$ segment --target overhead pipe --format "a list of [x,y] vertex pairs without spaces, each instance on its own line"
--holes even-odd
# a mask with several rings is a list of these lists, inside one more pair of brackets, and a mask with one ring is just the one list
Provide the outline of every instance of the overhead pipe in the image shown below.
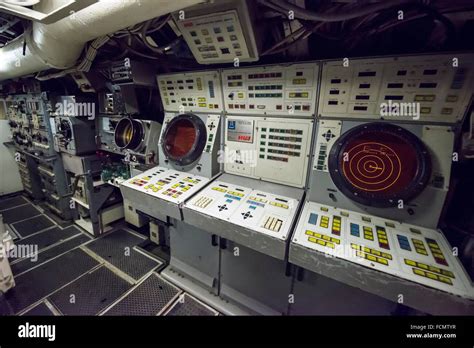
[[[101,36],[112,33],[156,17],[183,9],[196,4],[204,2],[203,0],[101,0],[96,3],[53,24],[45,24],[33,22],[29,29],[23,34],[0,49],[0,81],[20,77],[53,68],[58,69],[66,69],[74,66],[80,56],[85,44],[89,41]],[[42,0],[37,6],[39,11],[48,12],[66,4],[68,0]],[[24,52],[24,42],[26,47]]]

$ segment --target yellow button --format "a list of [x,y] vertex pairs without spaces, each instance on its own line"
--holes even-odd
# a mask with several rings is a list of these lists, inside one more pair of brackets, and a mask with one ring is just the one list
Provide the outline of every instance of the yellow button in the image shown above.
[[327,242],[326,245],[326,247],[329,247],[333,249],[335,248],[335,245],[333,243],[329,242]]
[[322,238],[327,241],[330,241],[331,239],[329,236],[325,235],[323,235]]
[[313,232],[309,230],[306,230],[305,234],[311,236],[313,236]]
[[425,276],[425,272],[421,270],[413,268],[413,272],[416,274],[421,276]]
[[416,266],[416,262],[408,259],[405,259],[405,264],[412,266]]
[[366,258],[371,261],[376,261],[376,257],[372,255],[366,255]]
[[382,258],[377,258],[376,262],[377,261],[379,263],[386,265],[388,265],[388,261],[386,259]]
[[386,253],[382,253],[381,256],[390,260],[392,260],[392,258],[391,254]]
[[326,242],[322,240],[319,240],[318,238],[317,243],[324,246],[326,245]]
[[441,270],[441,274],[442,274],[449,277],[454,278],[455,278],[454,274],[450,271],[445,270]]
[[313,237],[308,237],[308,241],[315,243],[317,242],[317,239]]
[[435,274],[427,272],[426,274],[428,278],[436,280],[438,280],[438,276]]
[[418,267],[426,270],[428,269],[428,265],[421,263],[417,263],[417,265]]
[[451,280],[448,278],[441,276],[439,276],[438,279],[440,281],[450,285],[453,285]]

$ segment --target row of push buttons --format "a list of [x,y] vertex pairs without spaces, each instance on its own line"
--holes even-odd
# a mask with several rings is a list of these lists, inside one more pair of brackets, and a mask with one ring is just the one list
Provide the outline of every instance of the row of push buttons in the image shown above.
[[409,266],[416,267],[424,270],[428,270],[430,271],[441,275],[450,277],[454,279],[455,278],[454,274],[450,271],[442,269],[422,263],[414,261],[415,260],[405,259],[405,264]]
[[308,241],[324,246],[334,249],[335,248],[335,244],[340,244],[340,239],[339,239],[322,234],[308,230],[306,230],[305,234],[309,236]]
[[412,241],[414,245],[416,252],[423,255],[427,256],[428,254],[428,253],[424,245],[423,241],[418,239],[412,238]]
[[374,236],[372,227],[367,226],[363,226],[364,238],[368,240],[372,241],[374,240]]
[[389,250],[390,249],[388,241],[387,233],[384,227],[378,226],[376,226],[376,230],[379,242],[379,245],[381,248]]
[[383,265],[388,266],[388,260],[384,258],[375,256],[361,251],[356,251],[356,256],[371,261],[376,262]]
[[448,264],[438,244],[435,240],[429,238],[425,238],[436,262],[439,264],[443,265],[448,266]]
[[442,276],[432,273],[422,270],[416,268],[412,268],[413,273],[420,276],[424,277],[441,282],[445,283],[446,284],[453,285],[453,284],[450,278]]
[[175,198],[177,198],[184,192],[177,191],[173,189],[170,188],[168,189],[162,193],[163,195],[168,196]]
[[321,218],[320,223],[320,227],[327,228],[328,228],[329,222],[329,217],[327,216],[322,215]]
[[265,207],[265,204],[251,200],[247,200],[247,203],[255,206]]
[[286,209],[289,209],[289,206],[285,204],[276,202],[271,201],[273,202],[270,202],[270,205]]
[[227,198],[240,201],[241,199],[242,198],[234,195],[229,194],[225,194],[225,198]]
[[278,232],[280,231],[283,221],[282,220],[275,217],[270,217],[267,217],[262,227],[271,231]]
[[333,217],[332,228],[332,234],[337,235],[339,236],[341,233],[341,217],[339,216],[335,216]]
[[363,252],[377,256],[380,256],[386,259],[391,260],[392,260],[392,256],[390,253],[382,252],[373,248],[363,247],[357,244],[351,243],[351,248],[359,251],[363,251]]
[[194,205],[200,208],[206,208],[213,200],[213,199],[208,197],[202,196],[194,203]]

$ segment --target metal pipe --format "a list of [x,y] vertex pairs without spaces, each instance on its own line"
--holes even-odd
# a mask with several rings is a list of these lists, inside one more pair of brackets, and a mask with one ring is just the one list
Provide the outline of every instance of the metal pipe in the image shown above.
[[[86,42],[101,36],[112,33],[147,20],[203,2],[204,0],[102,0],[55,23],[49,25],[36,22],[22,35],[0,49],[0,81],[23,76],[52,68],[63,69],[72,67],[77,61]],[[34,8],[40,11],[47,12],[64,4],[66,0],[43,0]],[[25,54],[23,54],[23,45],[26,40],[26,47]]]

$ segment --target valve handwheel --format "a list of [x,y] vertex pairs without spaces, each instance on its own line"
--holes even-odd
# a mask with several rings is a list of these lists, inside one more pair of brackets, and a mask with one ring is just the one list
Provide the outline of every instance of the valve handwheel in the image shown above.
[[328,165],[332,180],[342,193],[354,201],[368,206],[385,207],[397,206],[401,200],[405,204],[420,194],[426,186],[431,176],[431,161],[428,149],[419,138],[404,128],[390,124],[378,123],[371,123],[356,127],[343,134],[334,145],[330,152]]

